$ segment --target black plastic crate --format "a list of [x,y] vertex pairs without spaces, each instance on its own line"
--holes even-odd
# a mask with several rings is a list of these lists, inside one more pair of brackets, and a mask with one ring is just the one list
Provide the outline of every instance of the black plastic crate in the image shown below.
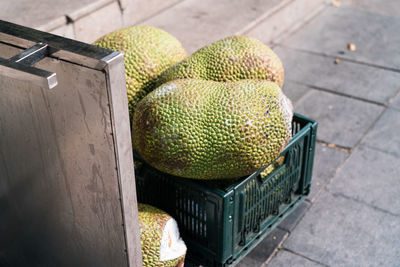
[[293,118],[293,138],[281,154],[285,161],[268,175],[262,179],[260,174],[267,168],[263,168],[253,174],[226,185],[211,182],[187,179],[173,176],[160,172],[144,163],[135,169],[138,201],[142,203],[148,203],[166,211],[177,220],[181,234],[188,248],[187,258],[190,262],[207,266],[226,266],[235,264],[248,253],[269,233],[309,194],[312,172],[316,139],[317,123],[299,114],[295,114]]

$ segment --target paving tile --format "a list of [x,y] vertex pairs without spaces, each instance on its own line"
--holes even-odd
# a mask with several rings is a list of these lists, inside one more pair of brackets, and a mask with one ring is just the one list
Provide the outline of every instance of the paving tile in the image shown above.
[[333,266],[398,266],[398,260],[400,257],[400,225],[399,221],[400,217],[391,215],[372,208],[358,202],[339,196],[335,196],[328,192],[323,192],[304,217],[293,232],[283,244],[284,247],[301,255],[321,263]]
[[260,266],[268,259],[281,243],[287,235],[287,232],[278,228],[276,228],[257,245],[249,254],[238,263],[237,267]]
[[317,139],[321,140],[328,143],[332,143],[340,146],[352,148],[361,138],[379,115],[383,111],[383,107],[377,105],[354,99],[316,90],[312,90],[299,100],[295,107],[295,112],[302,114],[312,119],[314,119],[319,123],[317,135]]
[[381,0],[341,0],[341,7],[348,7],[374,13],[383,15],[396,17],[400,17],[400,8],[399,1],[397,0],[385,0],[384,2]]
[[391,97],[395,95],[399,89],[400,73],[360,64],[343,61],[336,65],[334,58],[298,51],[288,48],[277,46],[274,49],[281,59],[285,69],[285,81],[294,81],[300,83],[330,90],[346,95],[348,95],[381,103],[387,103]]
[[400,158],[400,110],[393,109],[389,108],[383,114],[362,141],[362,145],[363,144],[381,151],[387,152],[396,156]]
[[399,156],[396,156],[363,146],[359,146],[351,155],[335,177],[333,181],[328,187],[329,192],[339,193],[354,199],[358,200],[400,216],[400,165]]
[[297,224],[301,219],[310,206],[310,203],[303,201],[303,202],[299,204],[295,210],[289,215],[279,224],[278,228],[288,232],[292,232]]
[[[34,28],[41,31],[48,32],[53,31],[55,29],[60,28],[66,25],[67,23],[67,17],[63,15],[56,18],[54,18],[50,20],[45,22],[39,26],[37,26]],[[29,25],[28,25],[28,27],[33,27]]]
[[[282,41],[285,46],[336,56],[360,61],[396,69],[400,69],[400,34],[397,34],[400,27],[400,19],[381,15],[372,14],[354,9],[329,7],[327,10],[317,17],[311,22],[293,35]],[[352,43],[356,44],[357,49],[353,52],[347,50],[347,43]]]
[[270,267],[289,267],[294,266],[292,267],[299,266],[316,267],[325,266],[318,263],[309,260],[301,256],[297,255],[285,250],[280,250],[277,254],[270,262],[267,266]]
[[74,26],[75,38],[80,41],[89,43],[93,42],[105,34],[120,28],[122,27],[122,19],[121,12],[119,6],[117,2],[114,2],[101,8],[88,15],[81,18],[74,22]]
[[392,100],[390,106],[390,108],[394,108],[395,109],[400,110],[400,91]]
[[123,23],[124,27],[132,26],[134,24],[140,21],[147,19],[156,13],[161,12],[165,9],[173,5],[182,1],[183,0],[138,0],[134,1],[126,0],[120,0],[121,5],[123,9]]
[[280,37],[281,34],[285,31],[299,25],[306,17],[310,15],[310,12],[320,9],[325,5],[326,0],[286,0],[281,2],[281,4],[275,8],[270,10],[270,12],[266,13],[264,17],[254,23],[257,25],[249,30],[243,29],[247,35],[254,37],[267,44]]
[[233,35],[261,16],[283,0],[276,0],[265,1],[251,0],[246,1],[236,0],[223,0],[219,1],[209,0],[200,1],[194,0],[186,0],[142,23],[148,25],[155,26],[165,30],[180,40],[187,51],[190,54],[200,48],[213,42],[228,36]]
[[314,202],[316,197],[334,175],[337,169],[341,163],[345,160],[348,155],[348,152],[335,149],[325,146],[317,144],[316,148],[312,180],[311,190],[308,199],[312,202]]
[[[0,3],[0,18],[4,20],[22,25],[33,28],[40,28],[47,24],[45,31],[53,29],[59,26],[58,22],[61,17],[65,17],[65,15],[80,9],[94,2],[103,1],[103,0],[47,0],[35,1],[34,3],[30,0],[7,1],[3,0]],[[54,21],[55,25],[51,25]]]
[[74,34],[74,29],[73,24],[66,24],[51,31],[50,33],[61,36],[72,39],[74,39],[75,35]]
[[284,93],[292,102],[294,104],[310,90],[310,89],[308,86],[301,84],[293,82],[287,81],[285,81],[282,89]]
[[71,12],[67,13],[66,16],[72,21],[76,21],[81,18],[87,16],[108,5],[112,3],[112,2],[117,3],[119,3],[115,0],[96,0],[91,2],[84,6],[80,6],[80,7],[75,9]]

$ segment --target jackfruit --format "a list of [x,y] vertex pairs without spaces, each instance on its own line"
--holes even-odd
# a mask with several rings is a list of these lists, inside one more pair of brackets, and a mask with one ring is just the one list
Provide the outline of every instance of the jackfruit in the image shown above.
[[174,64],[182,60],[186,57],[186,53],[180,42],[174,37],[168,33],[160,29],[149,26],[142,26],[140,25],[118,30],[109,33],[97,40],[94,44],[101,47],[122,52],[124,56],[126,84],[127,88],[130,115],[132,116],[135,106],[144,96],[155,88],[155,81],[159,74]]
[[166,266],[174,267],[180,264],[182,267],[187,249],[184,241],[180,238],[178,226],[175,220],[165,212],[152,206],[146,204],[138,203],[138,210],[140,234],[142,254],[143,266]]
[[133,141],[134,147],[141,157],[151,166],[163,172],[182,177],[197,179],[225,179],[236,178],[248,175],[269,164],[279,155],[291,138],[291,122],[293,114],[291,102],[283,93],[279,86],[272,82],[260,80],[244,80],[233,82],[219,82],[191,79],[173,80],[162,85],[144,98],[138,105],[132,121]]
[[263,179],[264,179],[271,173],[281,166],[284,162],[285,158],[285,156],[280,156],[277,160],[267,167],[264,171],[260,173],[260,177]]
[[157,86],[174,79],[192,78],[224,82],[227,81],[235,81],[245,79],[259,79],[271,81],[276,83],[282,88],[284,80],[284,71],[282,63],[277,55],[268,47],[256,39],[244,36],[231,36],[213,43],[200,49],[190,56],[182,61],[172,66],[161,74]]

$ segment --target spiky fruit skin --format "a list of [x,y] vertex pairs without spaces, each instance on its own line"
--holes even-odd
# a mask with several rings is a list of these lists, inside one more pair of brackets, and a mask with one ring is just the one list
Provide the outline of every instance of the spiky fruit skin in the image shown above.
[[182,60],[186,57],[186,53],[180,42],[176,38],[164,31],[155,27],[139,25],[114,31],[98,39],[94,44],[101,47],[122,52],[124,56],[127,92],[128,94],[129,109],[131,116],[136,105],[144,96],[155,88],[155,82],[157,77],[166,69],[176,63]]
[[163,230],[167,221],[172,218],[168,214],[159,209],[147,204],[138,203],[139,228],[140,228],[142,256],[143,266],[153,266],[174,267],[178,265],[178,263],[184,260],[184,255],[176,259],[168,261],[160,261],[160,249]]
[[284,80],[284,71],[282,63],[277,55],[268,47],[256,39],[244,36],[231,36],[213,43],[200,49],[184,60],[167,69],[160,77],[157,85],[176,79],[191,78],[208,80],[225,82],[226,81],[236,81],[244,79],[259,79],[271,81],[276,83],[282,88]]
[[134,147],[144,160],[153,167],[163,172],[182,177],[197,179],[225,179],[236,178],[250,174],[272,162],[281,152],[291,137],[292,106],[290,102],[275,83],[259,80],[244,80],[233,82],[219,82],[189,79],[173,80],[161,86],[149,94],[139,103],[132,122],[133,142]]
[[280,156],[274,163],[267,167],[264,171],[260,173],[260,177],[263,179],[264,179],[270,174],[283,164],[285,159],[285,156]]

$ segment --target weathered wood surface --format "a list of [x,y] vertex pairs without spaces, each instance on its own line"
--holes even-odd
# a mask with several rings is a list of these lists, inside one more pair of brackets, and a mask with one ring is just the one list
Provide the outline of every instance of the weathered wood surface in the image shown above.
[[[35,66],[57,73],[58,85],[52,91],[33,86],[26,82],[0,77],[0,266],[130,266],[141,266],[137,219],[136,196],[134,180],[132,154],[128,150],[130,143],[124,145],[120,143],[129,133],[129,127],[123,125],[126,121],[114,122],[123,117],[121,108],[113,109],[108,86],[110,82],[107,72],[103,72],[53,58],[46,58]],[[0,56],[7,58],[19,51],[15,49],[0,43]],[[120,164],[118,157],[125,157]]]

